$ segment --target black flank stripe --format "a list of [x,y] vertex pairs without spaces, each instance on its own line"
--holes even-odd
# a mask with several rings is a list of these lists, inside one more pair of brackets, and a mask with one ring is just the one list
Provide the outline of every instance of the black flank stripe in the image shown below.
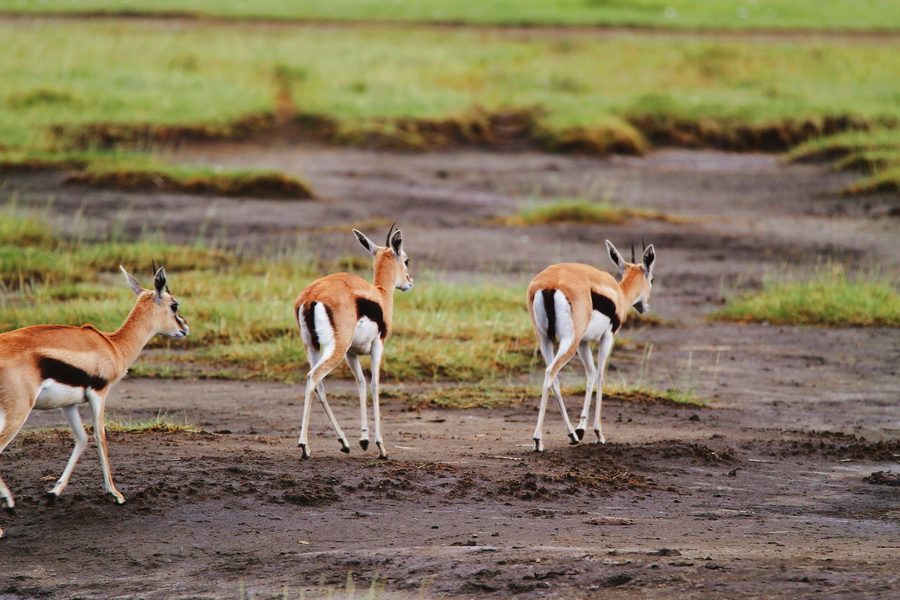
[[616,311],[616,304],[609,298],[591,291],[592,309],[601,313],[610,319],[613,333],[616,333],[621,325],[621,323]]
[[377,324],[381,339],[386,338],[386,324],[384,318],[382,307],[377,302],[361,297],[357,297],[356,301],[357,313],[357,321],[364,316]]
[[547,335],[550,340],[554,340],[556,336],[556,321],[554,295],[556,290],[550,289],[541,290],[544,301],[544,307],[547,319]]
[[301,312],[307,329],[310,334],[313,348],[317,351],[320,349],[320,344],[318,335],[315,328],[315,324],[314,309],[317,302],[314,302],[302,307]]
[[107,387],[109,382],[105,378],[95,375],[90,375],[83,370],[72,365],[56,359],[48,357],[42,357],[38,359],[38,368],[41,374],[41,379],[52,379],[63,385],[80,388],[90,388],[96,390],[101,390]]

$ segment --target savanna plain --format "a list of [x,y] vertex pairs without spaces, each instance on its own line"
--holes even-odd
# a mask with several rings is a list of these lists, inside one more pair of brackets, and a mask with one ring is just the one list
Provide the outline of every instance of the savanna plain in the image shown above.
[[[844,598],[893,598],[900,583],[899,250],[897,24],[864,1],[851,21],[817,15],[803,2],[748,2],[745,9],[701,14],[699,1],[663,5],[580,2],[577,24],[563,2],[522,4],[527,20],[450,1],[446,13],[403,13],[362,1],[362,20],[344,3],[256,3],[222,2],[217,12],[203,3],[129,3],[47,3],[0,2],[0,71],[8,86],[0,94],[0,326],[4,331],[41,322],[116,328],[130,310],[132,294],[116,269],[121,263],[149,287],[151,260],[164,264],[192,334],[182,341],[154,339],[109,397],[110,461],[124,505],[105,496],[94,448],[88,448],[64,494],[52,506],[43,497],[64,467],[73,441],[57,411],[36,411],[0,458],[0,472],[17,500],[17,513],[0,517],[0,598]],[[323,274],[347,270],[371,279],[371,261],[349,231],[353,226],[380,243],[394,221],[402,228],[415,288],[395,293],[394,330],[386,343],[381,389],[387,461],[357,446],[344,455],[319,405],[313,406],[310,459],[302,461],[297,445],[307,363],[291,308],[301,288]],[[524,304],[527,281],[547,265],[570,260],[614,271],[603,244],[607,238],[629,257],[631,244],[653,243],[658,257],[649,315],[631,314],[615,345],[604,384],[604,444],[570,444],[553,405],[545,421],[544,454],[530,451],[544,367]],[[352,441],[360,413],[350,370],[342,366],[324,381],[335,414]],[[561,377],[569,413],[576,416],[585,392],[581,366],[574,360]]]

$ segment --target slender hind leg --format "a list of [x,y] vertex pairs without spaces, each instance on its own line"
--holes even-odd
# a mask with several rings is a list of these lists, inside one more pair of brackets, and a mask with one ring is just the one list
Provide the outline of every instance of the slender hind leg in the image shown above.
[[369,432],[366,405],[366,383],[364,373],[358,356],[348,352],[345,359],[349,366],[356,382],[358,390],[360,406],[360,438],[359,443],[363,450],[367,450],[369,443]]
[[558,402],[566,427],[571,444],[578,444],[578,438],[568,416],[559,388],[557,377],[560,370],[572,357],[575,353],[574,338],[570,336],[565,337],[560,340],[559,349],[553,357],[552,342],[540,331],[538,335],[541,351],[548,364],[545,374],[542,390],[542,394],[537,424],[533,436],[534,452],[543,452],[542,431],[550,390],[553,390]]
[[342,451],[349,452],[349,445],[332,412],[325,396],[322,380],[336,365],[338,361],[332,360],[334,348],[330,348],[320,353],[307,346],[307,352],[312,366],[307,378],[300,437],[298,444],[302,451],[301,455],[304,459],[310,456],[308,441],[308,432],[312,395],[316,394],[327,414],[342,446]]
[[592,353],[588,342],[582,341],[578,347],[578,355],[584,367],[586,376],[586,388],[584,404],[576,431],[579,440],[583,439],[588,420],[593,391],[596,383],[596,373]]

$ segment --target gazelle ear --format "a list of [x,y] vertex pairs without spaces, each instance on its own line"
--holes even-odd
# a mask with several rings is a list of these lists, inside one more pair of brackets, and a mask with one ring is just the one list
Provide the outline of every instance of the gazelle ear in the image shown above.
[[656,259],[655,252],[653,245],[647,247],[643,254],[642,261],[645,268],[648,273],[652,272],[652,269]]
[[626,264],[617,250],[613,244],[608,240],[606,240],[606,244],[609,255],[611,259],[616,265],[620,273],[624,274]]
[[403,243],[401,230],[397,229],[390,238],[390,246],[396,256],[400,256],[402,252],[402,243]]
[[154,286],[156,291],[155,295],[155,299],[158,304],[162,301],[162,295],[164,291],[167,291],[167,281],[166,274],[163,267],[160,267],[157,271],[154,278]]
[[124,267],[120,265],[120,269],[124,275],[129,285],[136,296],[140,296],[143,291],[143,288],[139,282],[130,274],[126,271]]
[[377,253],[378,249],[376,245],[360,231],[353,229],[352,231],[356,236],[361,245],[374,257]]

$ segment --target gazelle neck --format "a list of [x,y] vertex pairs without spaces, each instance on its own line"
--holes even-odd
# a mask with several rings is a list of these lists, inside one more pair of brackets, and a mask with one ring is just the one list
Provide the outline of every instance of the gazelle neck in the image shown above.
[[642,268],[638,266],[637,267],[627,268],[622,280],[619,284],[622,294],[627,306],[631,306],[637,299],[640,295],[643,287],[643,279],[644,277]]
[[374,286],[378,292],[381,298],[382,308],[386,324],[389,330],[392,318],[394,290],[396,286],[396,277],[394,260],[391,252],[377,256],[374,265]]
[[108,336],[126,367],[133,363],[143,348],[156,333],[151,322],[145,316],[147,309],[143,304],[148,301],[153,301],[139,298],[121,327]]

